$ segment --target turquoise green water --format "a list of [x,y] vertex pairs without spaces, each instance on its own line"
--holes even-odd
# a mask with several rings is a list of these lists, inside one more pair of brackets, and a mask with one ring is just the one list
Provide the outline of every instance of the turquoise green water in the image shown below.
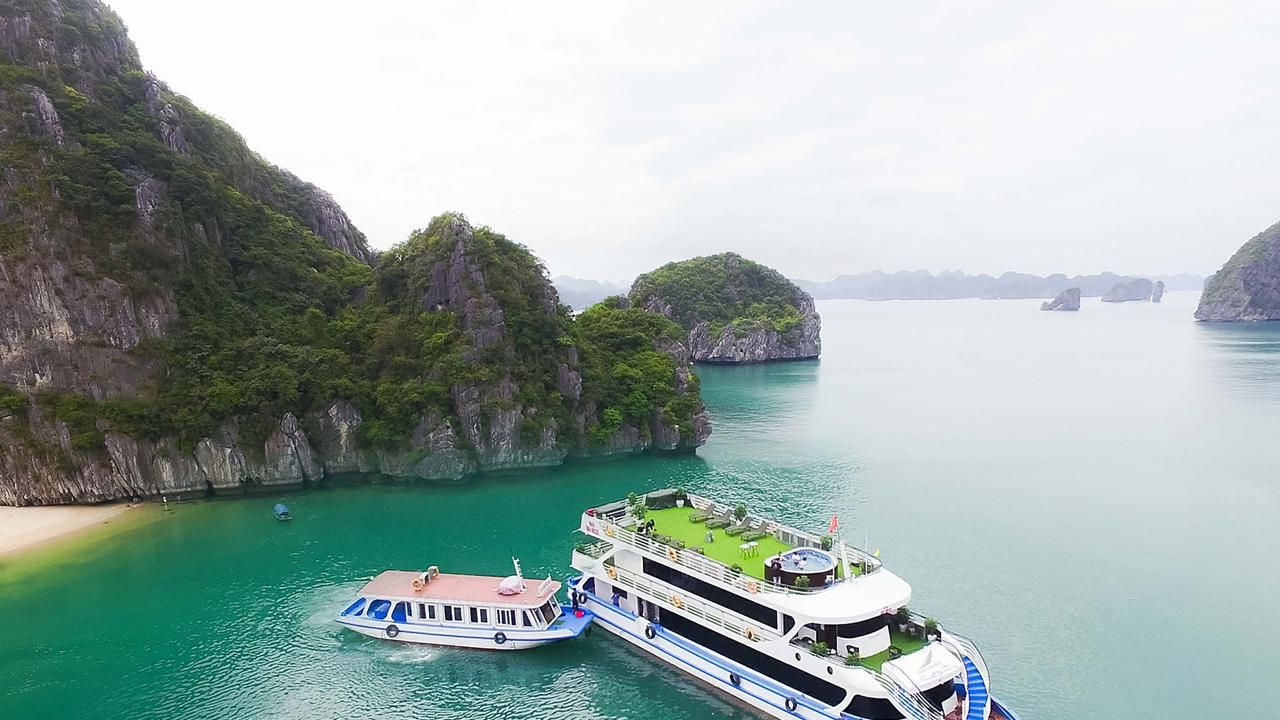
[[[1275,624],[1280,546],[1280,326],[1207,327],[1190,322],[1195,296],[1173,293],[1162,306],[1087,304],[1080,314],[1038,313],[1035,302],[823,302],[825,356],[821,362],[701,370],[716,432],[698,457],[585,464],[450,485],[382,484],[176,506],[131,530],[63,552],[0,565],[0,718],[741,718],[749,715],[675,673],[625,649],[603,634],[526,653],[482,653],[401,646],[344,632],[329,619],[366,577],[384,568],[439,565],[450,571],[504,574],[517,553],[530,575],[565,572],[580,508],[636,490],[676,484],[750,505],[817,530],[837,511],[850,539],[865,537],[916,590],[913,605],[979,642],[994,673],[994,690],[1026,719],[1271,717],[1280,701],[1280,633]],[[286,525],[270,519],[275,500],[288,502],[297,520]]]

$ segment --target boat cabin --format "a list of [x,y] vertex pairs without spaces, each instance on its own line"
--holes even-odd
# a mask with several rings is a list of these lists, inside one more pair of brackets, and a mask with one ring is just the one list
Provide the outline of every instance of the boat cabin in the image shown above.
[[358,598],[341,613],[341,617],[362,618],[376,621],[410,625],[418,624],[537,630],[546,629],[561,615],[561,609],[555,598],[560,582],[545,581],[518,594],[504,595],[499,592],[499,578],[436,573],[424,582],[424,574],[404,571],[386,571],[376,577],[361,589]]

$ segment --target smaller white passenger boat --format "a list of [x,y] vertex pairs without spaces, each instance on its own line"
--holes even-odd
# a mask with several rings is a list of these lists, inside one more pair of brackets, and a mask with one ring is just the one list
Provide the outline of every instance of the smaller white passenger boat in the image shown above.
[[508,578],[440,573],[435,565],[423,573],[388,570],[375,577],[360,590],[357,598],[338,615],[337,622],[365,635],[404,642],[497,650],[521,650],[576,637],[589,627],[594,616],[574,602],[562,606],[555,596],[562,584],[549,577],[531,589],[527,587],[518,562],[514,560],[516,574]]

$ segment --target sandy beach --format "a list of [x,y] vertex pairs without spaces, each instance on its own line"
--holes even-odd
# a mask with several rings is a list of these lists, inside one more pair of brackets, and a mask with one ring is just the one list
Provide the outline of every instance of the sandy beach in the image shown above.
[[35,547],[55,539],[69,536],[100,524],[108,522],[133,508],[127,504],[113,504],[109,505],[77,506],[0,507],[0,556],[15,554]]

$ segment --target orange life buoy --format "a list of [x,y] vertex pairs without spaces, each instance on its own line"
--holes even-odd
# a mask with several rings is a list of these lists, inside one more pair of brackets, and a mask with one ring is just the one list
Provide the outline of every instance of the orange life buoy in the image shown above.
[[678,595],[673,595],[671,599],[671,603],[675,608],[679,609],[683,607],[683,602],[682,598]]
[[756,640],[757,632],[755,628],[751,626],[746,626],[743,631],[744,636],[748,639],[753,641]]
[[605,527],[605,532],[606,536],[611,537],[611,538],[616,536],[616,532],[615,528],[611,525]]
[[419,578],[415,578],[412,582],[412,586],[415,591],[421,591],[425,588],[426,584],[420,576]]
[[754,594],[759,592],[759,584],[753,580],[746,583],[746,588],[749,592]]
[[669,547],[667,553],[670,560],[674,561],[678,561],[678,551],[674,548]]
[[618,575],[618,569],[614,566],[608,566],[607,571],[608,576],[612,579],[616,579]]

